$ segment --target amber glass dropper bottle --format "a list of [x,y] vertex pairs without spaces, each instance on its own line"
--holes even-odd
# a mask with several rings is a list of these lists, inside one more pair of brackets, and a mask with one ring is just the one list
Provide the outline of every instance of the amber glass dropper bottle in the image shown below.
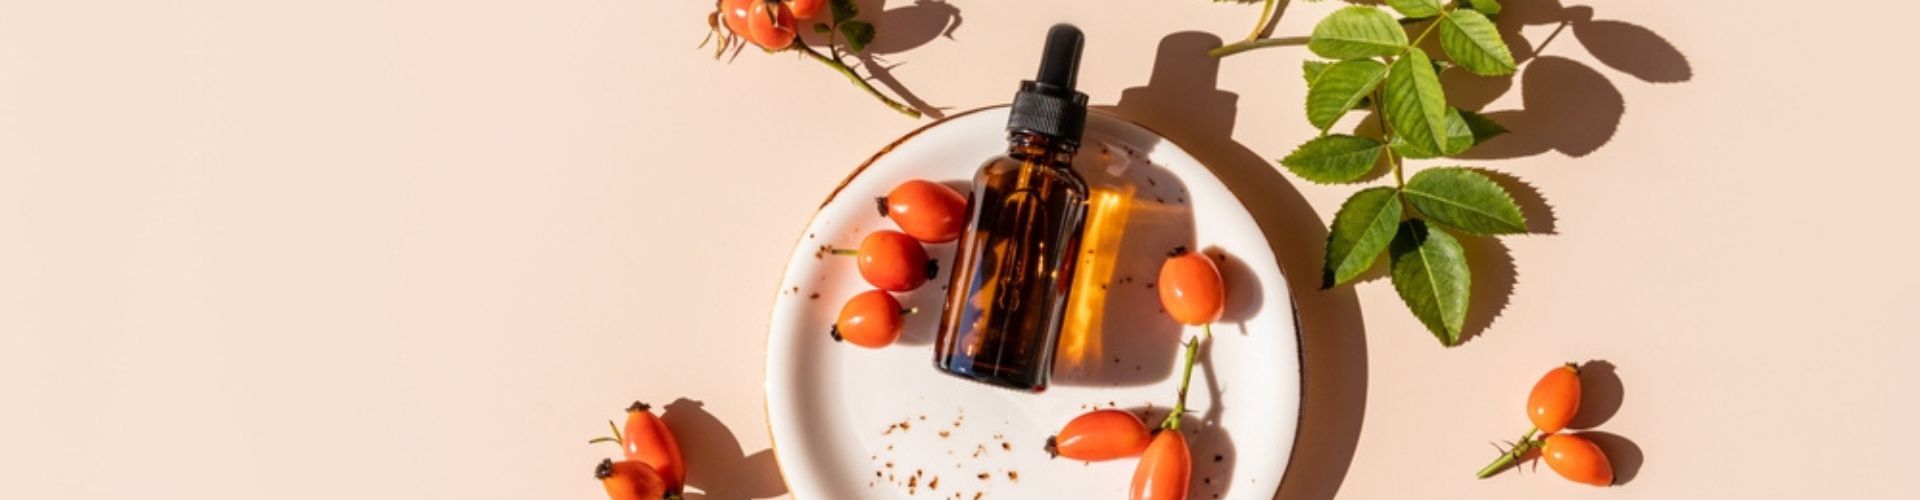
[[941,371],[991,385],[1036,392],[1046,389],[1066,309],[1088,204],[1088,184],[1070,168],[1085,126],[1088,96],[1074,89],[1084,36],[1072,25],[1060,24],[1050,29],[1036,80],[1023,81],[1013,101],[1008,128],[1010,145],[1007,154],[988,160],[975,177],[970,202],[971,220],[957,247],[951,281],[935,346],[935,365]]

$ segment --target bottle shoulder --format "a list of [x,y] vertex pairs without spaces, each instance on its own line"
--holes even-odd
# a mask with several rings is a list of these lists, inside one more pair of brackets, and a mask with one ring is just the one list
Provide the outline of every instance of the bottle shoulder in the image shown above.
[[1031,175],[1047,177],[1066,184],[1071,189],[1084,194],[1088,189],[1088,185],[1084,178],[1067,163],[1056,164],[1028,161],[1006,155],[1002,155],[987,160],[977,172],[978,181],[983,184],[991,184],[993,179],[1017,177],[1024,171],[1032,171]]

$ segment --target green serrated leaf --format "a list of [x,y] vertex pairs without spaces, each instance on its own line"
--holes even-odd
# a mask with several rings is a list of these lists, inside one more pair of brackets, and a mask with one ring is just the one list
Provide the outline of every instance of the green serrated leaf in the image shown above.
[[1428,57],[1419,50],[1411,50],[1391,64],[1384,88],[1382,108],[1394,134],[1402,137],[1415,148],[1426,151],[1442,151],[1446,149],[1448,109],[1442,87]]
[[1310,82],[1306,102],[1308,121],[1323,132],[1342,116],[1373,92],[1386,75],[1388,67],[1380,62],[1368,59],[1341,61],[1328,67],[1314,80]]
[[834,24],[838,24],[843,23],[855,17],[859,14],[859,8],[854,0],[831,0],[830,4],[831,16]]
[[1399,53],[1408,43],[1405,31],[1397,24],[1392,16],[1377,8],[1362,6],[1350,6],[1338,10],[1323,19],[1315,26],[1308,43],[1308,49],[1323,57],[1342,60],[1389,56]]
[[1510,132],[1503,125],[1481,114],[1456,108],[1455,110],[1471,133],[1474,145],[1478,145],[1496,136]]
[[1302,67],[1304,79],[1310,84],[1319,77],[1322,72],[1333,64],[1325,61],[1315,61],[1309,60],[1303,62]]
[[1448,13],[1439,24],[1440,45],[1448,57],[1469,71],[1482,76],[1504,75],[1514,73],[1516,63],[1508,47],[1502,39],[1493,22],[1479,11],[1457,9]]
[[1506,190],[1483,173],[1465,167],[1443,167],[1423,170],[1409,179],[1402,191],[1410,204],[1434,222],[1475,234],[1485,235],[1523,233],[1527,230],[1526,221],[1521,209]]
[[1393,239],[1404,208],[1392,187],[1376,187],[1357,192],[1345,202],[1337,213],[1329,231],[1322,285],[1323,289],[1348,282],[1369,269]]
[[875,27],[868,22],[855,20],[840,24],[838,30],[852,52],[861,52],[875,38]]
[[1390,245],[1391,276],[1395,289],[1414,315],[1446,346],[1458,345],[1464,325],[1470,297],[1471,277],[1464,250],[1458,241],[1444,231],[1431,228],[1418,218],[1402,222]]
[[1465,3],[1469,5],[1472,9],[1491,16],[1500,13],[1502,9],[1502,5],[1496,0],[1465,0]]
[[1507,132],[1502,126],[1483,116],[1455,108],[1449,108],[1447,119],[1447,149],[1443,151],[1436,151],[1429,147],[1422,147],[1405,141],[1403,137],[1394,136],[1388,146],[1403,157],[1417,159],[1426,159],[1457,154],[1494,136]]
[[1337,134],[1317,137],[1301,145],[1279,162],[1296,175],[1308,181],[1325,184],[1351,182],[1360,178],[1371,171],[1385,145],[1370,138]]
[[1440,14],[1442,10],[1442,3],[1438,0],[1386,0],[1386,3],[1396,11],[1409,18],[1423,18],[1430,17]]

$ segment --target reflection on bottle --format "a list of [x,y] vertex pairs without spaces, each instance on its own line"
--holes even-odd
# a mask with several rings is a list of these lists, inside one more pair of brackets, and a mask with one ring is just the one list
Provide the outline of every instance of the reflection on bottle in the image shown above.
[[1128,159],[1109,147],[1102,147],[1100,151],[1090,151],[1083,155],[1092,157],[1092,168],[1081,169],[1091,191],[1086,229],[1082,237],[1082,250],[1072,289],[1055,362],[1058,369],[1083,372],[1098,369],[1100,360],[1104,358],[1102,344],[1106,311],[1129,216],[1134,211],[1136,186],[1125,177]]

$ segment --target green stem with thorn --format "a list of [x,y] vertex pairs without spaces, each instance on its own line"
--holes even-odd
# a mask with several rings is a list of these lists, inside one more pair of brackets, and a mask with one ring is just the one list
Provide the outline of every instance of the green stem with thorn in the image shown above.
[[1536,438],[1537,428],[1530,428],[1512,448],[1503,453],[1492,462],[1478,472],[1477,477],[1481,479],[1486,479],[1499,472],[1516,464],[1525,454],[1542,445],[1544,436]]
[[1185,344],[1185,354],[1181,380],[1176,403],[1167,418],[1160,424],[1160,428],[1177,431],[1180,426],[1180,421],[1186,410],[1185,405],[1190,386],[1192,371],[1197,359],[1200,343],[1211,338],[1211,324],[1205,324],[1203,328],[1203,336],[1191,339]]
[[849,66],[836,57],[829,57],[819,52],[797,38],[793,41],[793,48],[817,61],[830,67],[840,73],[857,86],[895,111],[912,118],[918,118],[922,116],[919,111],[882,93],[859,75]]
[[[1277,0],[1263,0],[1263,7],[1259,18],[1253,30],[1244,40],[1231,44],[1210,50],[1209,55],[1217,58],[1263,47],[1270,46],[1296,44],[1283,42],[1287,39],[1262,39],[1261,36],[1275,13]],[[1279,40],[1283,43],[1271,43]]]

